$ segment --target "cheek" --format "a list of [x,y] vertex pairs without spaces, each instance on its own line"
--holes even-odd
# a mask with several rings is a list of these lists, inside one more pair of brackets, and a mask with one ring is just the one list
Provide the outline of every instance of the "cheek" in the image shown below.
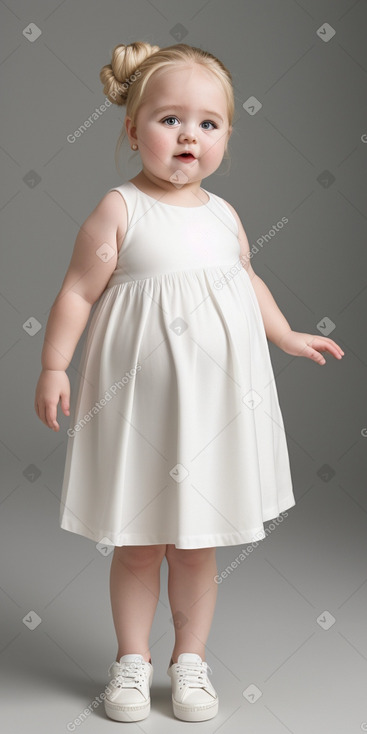
[[169,141],[163,131],[155,129],[148,129],[146,134],[144,137],[144,143],[146,147],[146,153],[163,159],[167,155],[167,151],[169,146]]
[[210,156],[213,158],[217,158],[223,156],[225,148],[225,143],[223,138],[219,140],[218,140],[211,144],[211,145],[208,150],[208,156]]
[[162,151],[164,147],[167,147],[167,135],[165,135],[163,130],[155,127],[147,130],[146,138],[148,145],[154,146],[154,149],[160,148],[158,149]]
[[155,151],[163,156],[165,153],[166,155],[169,150],[170,144],[170,140],[168,136],[163,133],[156,132],[154,138]]

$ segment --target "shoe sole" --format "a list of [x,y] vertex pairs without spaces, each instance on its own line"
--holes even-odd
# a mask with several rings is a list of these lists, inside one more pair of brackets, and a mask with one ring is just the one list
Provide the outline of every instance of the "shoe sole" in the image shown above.
[[146,719],[150,712],[150,699],[145,703],[139,706],[135,705],[127,706],[129,705],[113,704],[105,699],[104,703],[107,716],[115,721],[124,722],[133,722]]
[[219,702],[217,698],[212,704],[203,707],[197,706],[192,706],[181,704],[176,701],[172,698],[173,710],[175,717],[181,720],[189,722],[202,721],[210,719],[217,715]]

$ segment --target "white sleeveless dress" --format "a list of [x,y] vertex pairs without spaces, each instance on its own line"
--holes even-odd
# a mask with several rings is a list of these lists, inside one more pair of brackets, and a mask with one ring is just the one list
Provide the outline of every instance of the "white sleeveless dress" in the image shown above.
[[77,382],[71,401],[71,413],[60,509],[60,527],[109,546],[171,544],[183,549],[232,545],[257,541],[266,537],[263,523],[295,505],[286,438],[263,321],[250,277],[241,264],[237,222],[221,197],[202,189],[211,199],[199,208],[170,205],[143,193],[130,181],[114,188],[124,197],[128,212],[128,226],[116,267],[103,293],[94,305],[80,361]]

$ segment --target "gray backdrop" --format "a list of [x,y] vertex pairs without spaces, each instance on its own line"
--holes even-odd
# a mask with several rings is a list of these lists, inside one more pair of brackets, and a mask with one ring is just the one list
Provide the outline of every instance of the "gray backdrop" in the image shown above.
[[[294,330],[331,336],[346,352],[341,362],[328,355],[323,368],[308,359],[292,357],[269,344],[286,431],[297,503],[278,526],[267,522],[268,534],[240,563],[234,559],[249,545],[217,548],[218,573],[223,573],[207,653],[220,703],[218,717],[200,725],[200,731],[313,734],[367,731],[366,538],[367,500],[365,490],[367,431],[366,398],[366,166],[367,144],[366,85],[366,3],[362,0],[206,1],[149,0],[89,2],[8,0],[0,4],[2,31],[0,71],[3,86],[1,152],[2,173],[1,212],[3,265],[1,271],[2,482],[1,487],[1,622],[0,662],[6,701],[2,704],[3,731],[65,732],[88,727],[90,732],[110,731],[119,725],[105,718],[103,705],[91,706],[106,684],[107,669],[117,653],[109,596],[110,555],[104,556],[90,540],[60,529],[57,520],[69,421],[58,409],[61,430],[57,435],[41,423],[32,407],[47,316],[65,275],[79,227],[109,188],[122,182],[114,166],[114,150],[125,112],[112,105],[72,144],[67,139],[105,100],[98,74],[116,44],[144,40],[164,47],[180,41],[207,49],[224,61],[233,74],[236,105],[234,129],[229,145],[231,165],[226,162],[202,185],[231,202],[240,214],[251,245],[261,245],[252,262],[255,272],[264,279]],[[161,594],[151,635],[154,674],[151,718],[129,726],[135,732],[171,732],[189,726],[173,718],[167,669],[175,637],[167,596],[167,563],[163,560]],[[127,181],[141,169],[127,143],[119,158]],[[68,372],[73,387],[83,342],[81,338]]]

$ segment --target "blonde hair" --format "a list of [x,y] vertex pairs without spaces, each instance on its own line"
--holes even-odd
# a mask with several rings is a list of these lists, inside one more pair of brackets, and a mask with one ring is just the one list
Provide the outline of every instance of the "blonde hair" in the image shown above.
[[[119,44],[113,48],[111,63],[102,67],[99,77],[102,83],[104,93],[111,102],[120,106],[126,105],[126,116],[130,118],[132,126],[136,125],[137,114],[143,101],[145,89],[152,75],[160,69],[176,67],[180,64],[194,63],[202,65],[206,69],[212,72],[221,83],[226,100],[229,127],[232,123],[235,109],[232,77],[229,71],[219,59],[207,51],[184,44],[178,44],[162,48],[158,46],[152,46],[146,42],[139,41],[127,45]],[[117,166],[117,156],[126,133],[125,127],[123,127],[117,142],[115,154],[115,162]],[[229,158],[227,152],[228,140],[225,149],[225,157]]]

